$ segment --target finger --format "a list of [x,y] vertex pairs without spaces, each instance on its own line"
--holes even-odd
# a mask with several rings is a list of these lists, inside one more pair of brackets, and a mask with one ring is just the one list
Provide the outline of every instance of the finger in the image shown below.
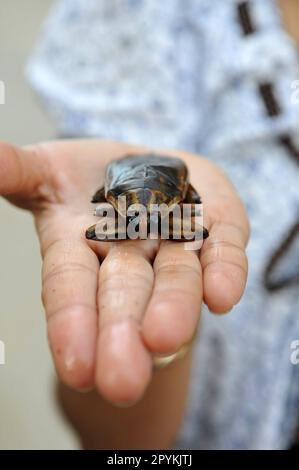
[[177,351],[182,345],[190,340],[194,333],[199,317],[202,298],[202,273],[197,251],[186,251],[183,244],[171,242],[163,242],[154,262],[155,283],[152,296],[144,318],[142,331],[144,339],[148,347],[153,351],[160,353],[169,353]]
[[94,383],[95,355],[96,351],[97,323],[96,293],[97,289],[99,266],[98,258],[82,239],[68,237],[56,239],[45,251],[42,276],[42,296],[46,311],[48,326],[48,333],[49,341],[58,374],[63,382],[73,388],[80,389],[86,389],[92,387]]
[[0,194],[3,195],[19,194],[25,196],[30,196],[32,199],[36,193],[39,186],[45,182],[46,169],[42,153],[38,152],[38,147],[19,148],[4,142],[0,142]]
[[210,310],[216,313],[224,313],[231,310],[234,305],[238,303],[242,295],[246,285],[248,265],[245,250],[247,238],[247,230],[233,223],[221,222],[215,222],[211,225],[209,238],[204,243],[201,251],[200,260],[203,270],[204,300]]
[[204,242],[200,254],[200,260],[203,270],[203,290],[204,300],[212,312],[227,312],[240,300],[245,287],[247,276],[247,260],[245,250],[249,235],[249,225],[245,209],[234,187],[224,173],[216,166],[206,159],[198,158],[194,159],[190,156],[186,156],[193,170],[191,176],[204,175],[200,182],[199,192],[203,202],[203,208],[204,226],[209,229],[210,235]]
[[134,401],[141,397],[151,377],[152,360],[140,337],[140,323],[152,291],[153,281],[153,273],[150,261],[154,252],[155,241],[141,242],[127,241],[113,244],[101,267],[98,293],[99,317],[99,334],[98,343],[96,381],[98,389],[107,400],[114,402],[129,402]]

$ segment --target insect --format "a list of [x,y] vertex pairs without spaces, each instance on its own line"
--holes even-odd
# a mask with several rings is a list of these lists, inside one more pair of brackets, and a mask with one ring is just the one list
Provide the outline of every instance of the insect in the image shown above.
[[182,215],[173,215],[168,218],[168,238],[180,241],[190,241],[195,230],[201,233],[200,238],[205,239],[209,234],[207,229],[198,224],[195,220],[194,205],[201,204],[201,198],[189,181],[188,170],[184,162],[177,157],[163,156],[152,154],[144,154],[140,155],[128,155],[111,162],[106,169],[104,186],[97,190],[90,202],[99,204],[94,213],[98,216],[104,203],[108,202],[114,213],[123,218],[124,224],[115,223],[99,237],[99,224],[95,224],[86,230],[86,239],[105,241],[113,239],[125,239],[130,238],[127,233],[128,224],[134,222],[138,224],[141,220],[135,212],[129,216],[120,205],[120,196],[126,199],[126,207],[138,204],[144,206],[147,227],[148,231],[151,222],[158,224],[158,231],[161,236],[161,215],[154,217],[152,209],[153,205],[163,205],[169,208],[174,205],[179,205],[180,209],[184,203],[192,204],[191,225],[187,234],[182,229],[181,219]]

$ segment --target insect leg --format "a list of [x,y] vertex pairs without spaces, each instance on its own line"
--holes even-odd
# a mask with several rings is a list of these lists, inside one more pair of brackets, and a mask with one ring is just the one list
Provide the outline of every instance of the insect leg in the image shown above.
[[193,186],[189,183],[188,189],[186,195],[184,202],[188,203],[201,204],[201,199],[198,193]]
[[119,226],[118,222],[118,218],[110,218],[106,217],[106,218],[101,219],[95,224],[88,228],[85,235],[87,239],[98,241],[109,241],[126,240],[127,238],[126,221],[124,218],[121,222]]
[[189,184],[185,199],[184,200],[181,204],[182,207],[184,203],[187,204],[191,204],[191,214],[192,216],[196,216],[200,215],[200,210],[197,206],[201,204],[201,199],[199,195],[195,189],[191,184]]
[[105,193],[105,191],[104,186],[97,190],[96,192],[93,196],[91,202],[94,203],[99,203],[106,202]]

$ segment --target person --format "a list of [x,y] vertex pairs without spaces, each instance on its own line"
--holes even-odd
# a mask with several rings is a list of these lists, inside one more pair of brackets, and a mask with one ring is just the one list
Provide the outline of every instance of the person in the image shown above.
[[[93,391],[82,395],[60,385],[58,392],[64,411],[77,431],[85,448],[120,448],[285,449],[293,444],[298,424],[298,368],[290,361],[291,343],[299,337],[298,290],[296,283],[296,244],[291,244],[280,254],[280,248],[297,220],[298,196],[298,138],[299,108],[292,96],[292,85],[298,76],[297,31],[294,20],[298,12],[298,4],[290,0],[240,1],[231,0],[173,1],[61,1],[55,5],[44,30],[44,34],[29,64],[29,77],[55,118],[60,136],[103,137],[158,149],[180,148],[188,152],[207,155],[210,161],[179,151],[190,168],[191,181],[202,196],[205,209],[205,223],[211,231],[199,255],[180,251],[177,244],[161,244],[157,252],[146,244],[112,245],[108,252],[78,241],[78,233],[87,222],[86,195],[109,159],[127,152],[129,146],[109,141],[64,141],[17,151],[8,147],[0,153],[15,155],[10,159],[12,182],[8,192],[27,195],[32,206],[32,189],[39,188],[33,204],[44,255],[44,300],[49,320],[49,336],[58,372],[64,383],[74,388],[88,388],[95,383],[102,396]],[[212,312],[234,311],[226,316],[213,315],[203,306],[203,317],[192,353],[151,375],[151,354],[176,352],[194,334],[201,299]],[[232,180],[247,208],[252,228],[248,252],[250,267],[247,289],[241,302],[237,305],[245,286],[246,262],[244,251],[248,235],[248,225],[243,208],[235,192],[217,166],[225,170]],[[95,354],[96,296],[98,255],[102,261],[98,293],[99,321],[98,346]],[[106,403],[102,397],[120,405],[133,405],[122,409]],[[51,174],[48,184],[42,184],[41,174]],[[23,178],[16,184],[19,166],[23,169]]]

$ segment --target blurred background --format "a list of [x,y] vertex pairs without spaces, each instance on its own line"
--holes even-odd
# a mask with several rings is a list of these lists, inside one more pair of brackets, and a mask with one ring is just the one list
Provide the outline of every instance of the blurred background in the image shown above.
[[[6,365],[0,365],[0,449],[77,449],[77,442],[60,415],[55,403],[54,394],[55,375],[47,345],[44,314],[40,299],[40,273],[41,265],[38,245],[31,216],[0,199],[0,341],[5,342],[6,356]],[[36,97],[27,85],[24,75],[24,71],[27,59],[37,38],[41,24],[52,2],[48,0],[9,0],[0,0],[0,80],[5,83],[6,93],[6,104],[0,104],[0,139],[19,144],[25,144],[54,137],[54,130]]]

